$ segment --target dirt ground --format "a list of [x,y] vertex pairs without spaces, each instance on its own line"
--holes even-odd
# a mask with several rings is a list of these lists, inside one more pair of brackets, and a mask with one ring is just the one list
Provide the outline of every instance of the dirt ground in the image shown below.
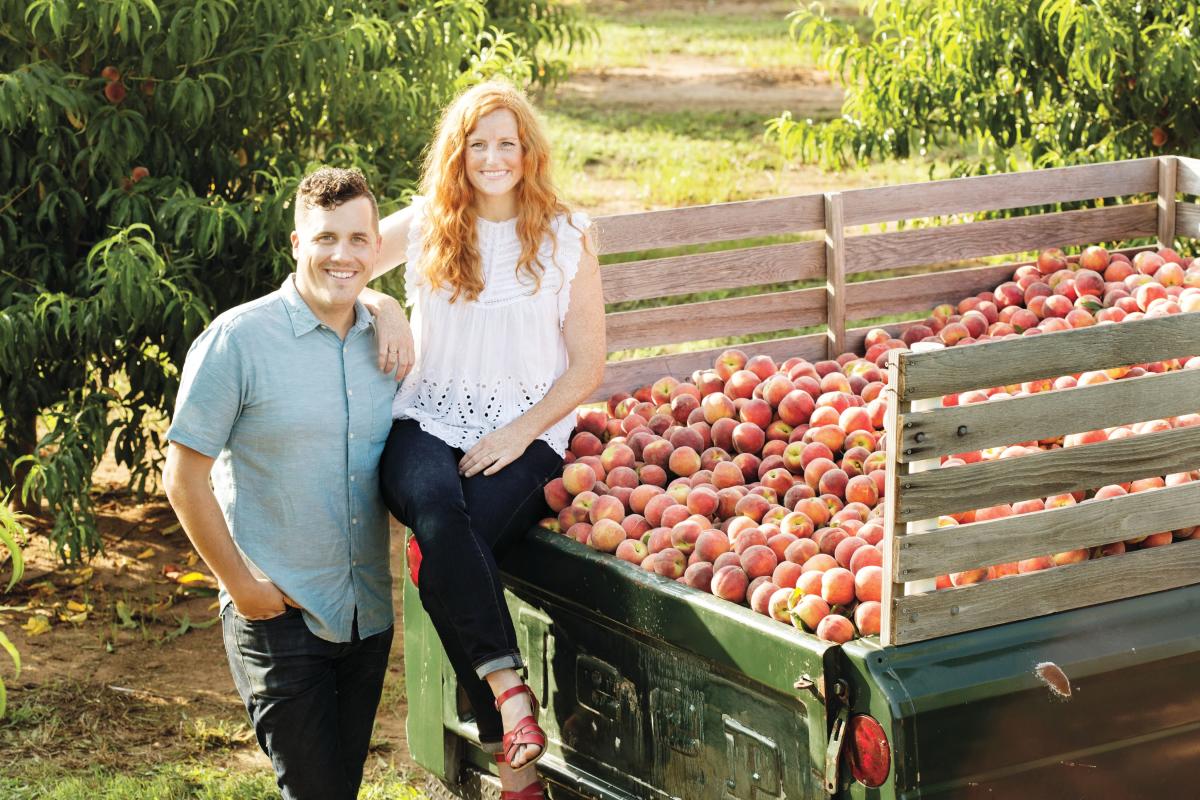
[[[0,727],[0,770],[45,759],[63,770],[155,764],[194,756],[221,767],[269,770],[271,765],[259,750],[228,671],[217,614],[215,581],[193,550],[164,498],[138,503],[114,488],[98,502],[105,551],[82,566],[60,568],[36,522],[25,548],[26,577],[0,600],[0,627],[21,653],[22,671],[16,680],[4,664],[10,711]],[[410,761],[404,731],[407,704],[404,696],[402,628],[399,624],[376,729],[371,764],[375,769],[388,766],[404,774],[418,769]],[[402,529],[396,527],[392,554],[399,608]],[[119,474],[107,464],[102,475]],[[39,633],[39,619],[50,625]]]

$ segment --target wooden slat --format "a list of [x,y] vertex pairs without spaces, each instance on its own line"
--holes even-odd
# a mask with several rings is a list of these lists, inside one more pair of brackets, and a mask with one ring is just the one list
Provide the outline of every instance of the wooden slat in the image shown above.
[[844,193],[846,205],[846,224],[850,226],[959,213],[977,212],[1155,192],[1158,184],[1157,158],[1147,158],[1119,162],[1052,169],[853,190]]
[[1177,157],[1177,188],[1180,193],[1196,196],[1200,194],[1200,159],[1185,157]]
[[1200,481],[1178,486],[1132,494],[986,522],[941,528],[925,533],[904,537],[898,555],[896,577],[898,581],[910,581],[1082,548],[1089,548],[1156,533],[1200,525]]
[[824,275],[824,244],[818,240],[636,261],[607,265],[601,268],[605,303],[611,303],[793,281],[815,279]]
[[1176,211],[1177,159],[1169,155],[1159,158],[1159,183],[1157,201],[1158,230],[1157,239],[1160,247],[1174,248]]
[[1157,206],[1150,202],[1046,214],[849,237],[846,241],[846,267],[848,274],[913,266],[1035,250],[1049,246],[1066,246],[1153,236],[1157,230]]
[[1200,311],[1052,333],[1028,339],[1024,338],[947,348],[934,353],[905,353],[902,361],[905,399],[936,397],[965,390],[1017,383],[1036,379],[1200,354]]
[[952,634],[1197,583],[1200,579],[1200,540],[1186,540],[1163,546],[1012,577],[897,599],[897,634],[893,643],[903,644]]
[[898,521],[912,521],[1036,497],[1044,497],[1152,476],[1191,470],[1200,467],[1200,427],[1189,427],[1139,435],[1129,438],[1043,452],[1025,456],[939,469],[910,475],[903,481],[897,503]]
[[600,387],[584,402],[589,403],[604,400],[619,391],[630,391],[637,387],[648,384],[666,375],[687,379],[694,370],[712,368],[716,358],[727,349],[738,348],[750,354],[767,354],[779,361],[795,356],[814,361],[824,358],[826,334],[822,333],[776,339],[742,345],[735,344],[695,351],[622,361],[611,361],[606,364],[604,379]]
[[598,254],[626,252],[816,230],[824,227],[823,198],[822,194],[814,194],[601,217],[595,221]]
[[825,221],[825,247],[827,310],[828,358],[833,359],[845,351],[846,317],[846,285],[843,210],[841,193],[828,193],[824,195]]
[[1028,441],[1046,439],[1069,433],[1094,430],[1151,419],[1161,419],[1200,411],[1200,370],[1191,369],[1146,376],[986,402],[956,406],[904,415],[900,421],[900,459],[910,461]]
[[770,293],[743,297],[642,309],[608,314],[606,318],[607,346],[610,352],[634,348],[798,328],[825,323],[825,291],[818,288]]
[[1175,232],[1176,238],[1200,238],[1200,205],[1192,203],[1182,203],[1176,205],[1176,228]]
[[846,286],[847,318],[856,320],[911,311],[928,310],[941,303],[948,302],[956,305],[962,298],[992,289],[1011,278],[1015,268],[1009,264],[898,277],[852,283]]
[[[905,524],[899,521],[897,504],[902,482],[908,478],[911,466],[897,460],[898,438],[896,434],[898,417],[911,412],[911,402],[891,400],[886,407],[884,427],[886,462],[884,501],[884,516],[885,546],[883,550],[883,579],[881,585],[881,641],[884,646],[890,646],[896,642],[898,623],[896,613],[896,601],[904,596],[904,586],[902,581],[896,579],[898,548],[907,540]],[[899,360],[895,355],[889,354],[888,363],[888,387],[902,387],[904,379]]]

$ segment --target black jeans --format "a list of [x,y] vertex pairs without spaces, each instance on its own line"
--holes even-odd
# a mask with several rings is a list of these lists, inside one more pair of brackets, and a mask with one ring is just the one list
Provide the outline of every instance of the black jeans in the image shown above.
[[562,466],[562,458],[543,440],[535,440],[518,459],[490,477],[481,473],[463,479],[456,467],[464,452],[421,430],[417,422],[405,419],[394,422],[380,462],[382,496],[391,513],[414,532],[422,553],[418,587],[420,598],[438,633],[448,657],[476,715],[481,742],[491,744],[501,740],[502,728],[492,692],[483,677],[494,670],[523,666],[511,616],[504,601],[497,563],[547,511],[542,490]]
[[237,615],[231,603],[222,613],[224,640],[235,685],[247,708],[261,748],[271,759],[284,800],[353,800],[357,797],[388,661],[394,629],[348,643],[330,643],[310,633],[299,610],[290,606],[280,617],[254,622]]

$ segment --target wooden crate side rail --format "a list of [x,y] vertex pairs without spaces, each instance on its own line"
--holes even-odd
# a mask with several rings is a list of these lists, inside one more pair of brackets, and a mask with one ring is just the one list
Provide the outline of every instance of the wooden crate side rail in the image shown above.
[[938,304],[948,302],[955,304],[964,297],[991,290],[1011,277],[1015,268],[1011,265],[997,265],[880,279],[846,284],[846,319],[859,320],[883,315],[933,309]]
[[937,352],[901,354],[900,368],[904,378],[902,399],[908,400],[941,396],[971,389],[985,388],[1092,370],[1145,363],[1200,354],[1200,311],[1118,324],[1102,325],[1033,337],[1043,346],[1033,348],[1025,338],[948,348]]
[[812,194],[598,217],[595,222],[598,253],[602,255],[751,238],[755,237],[820,230],[824,228],[824,198],[822,194]]
[[957,633],[1197,583],[1200,578],[1200,540],[1185,540],[1168,545],[977,584],[897,598],[894,613],[900,623],[890,644],[902,644],[930,639]]
[[611,361],[606,364],[604,380],[601,385],[584,403],[591,403],[605,400],[617,391],[629,391],[633,388],[650,383],[665,375],[687,380],[696,369],[711,369],[718,355],[732,347],[769,355],[779,361],[794,356],[814,361],[824,358],[826,349],[826,335],[822,332],[808,335],[773,339],[744,345],[728,345],[700,350],[621,361]]
[[1200,411],[1200,368],[1125,379],[1099,384],[906,414],[899,420],[900,446],[898,457],[904,462],[1028,441],[1049,439],[1069,433],[1089,431],[1151,419],[1162,419]]
[[844,191],[846,206],[845,224],[852,226],[961,213],[970,213],[1102,198],[1154,193],[1158,186],[1158,158],[1146,158],[1101,164],[1074,166],[1020,173],[1012,173]]
[[1159,157],[1159,184],[1157,192],[1157,240],[1160,247],[1173,248],[1175,243],[1176,213],[1176,199],[1178,170],[1177,159],[1172,156]]
[[930,519],[949,514],[1032,498],[1096,488],[1100,486],[1200,468],[1200,426],[1144,434],[1127,438],[1005,459],[932,470],[907,476],[896,499],[896,521],[903,522]]
[[1200,196],[1200,159],[1185,157],[1176,157],[1177,169],[1177,191],[1183,194],[1195,196]]
[[643,260],[606,265],[602,269],[605,303],[611,303],[674,296],[692,293],[815,279],[824,276],[824,245],[820,240],[751,247],[741,249]]
[[726,299],[611,313],[606,316],[607,346],[610,351],[766,332],[824,324],[826,307],[825,289],[817,288],[778,292]]
[[1176,207],[1176,222],[1175,235],[1177,239],[1182,237],[1191,238],[1200,238],[1200,204],[1190,203],[1178,203]]
[[940,528],[926,533],[905,536],[894,545],[899,548],[893,559],[896,582],[911,581],[1035,557],[1129,540],[1160,532],[1200,526],[1200,481],[1181,485],[1137,493],[984,522]]
[[918,265],[1030,251],[1049,245],[1063,246],[1155,236],[1158,231],[1158,206],[1153,202],[1133,204],[950,225],[846,237],[845,260],[847,274],[902,268]]

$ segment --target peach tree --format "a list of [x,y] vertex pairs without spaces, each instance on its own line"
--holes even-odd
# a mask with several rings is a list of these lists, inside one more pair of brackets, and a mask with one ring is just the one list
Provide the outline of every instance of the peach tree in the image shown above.
[[421,153],[441,106],[459,89],[492,74],[544,80],[560,71],[549,45],[571,45],[589,32],[574,13],[551,0],[516,3],[473,0],[149,0],[0,0],[0,488],[14,488],[26,509],[48,502],[60,555],[77,558],[99,547],[89,493],[93,472],[110,445],[140,492],[157,473],[161,440],[188,345],[216,312],[273,289],[290,270],[288,197],[300,175],[317,162],[361,167],[385,202],[394,204],[414,187]]
[[813,4],[791,14],[792,34],[846,87],[841,117],[828,121],[798,120],[786,114],[767,123],[788,154],[832,167],[874,159],[923,155],[948,144],[976,149],[977,155],[960,163],[958,173],[1011,170],[1024,161],[1039,167],[1171,153],[1195,155],[1200,149],[1200,107],[1195,102],[1200,72],[1200,12],[1193,0],[1043,0],[1033,3],[1016,0],[873,0],[859,25]]

